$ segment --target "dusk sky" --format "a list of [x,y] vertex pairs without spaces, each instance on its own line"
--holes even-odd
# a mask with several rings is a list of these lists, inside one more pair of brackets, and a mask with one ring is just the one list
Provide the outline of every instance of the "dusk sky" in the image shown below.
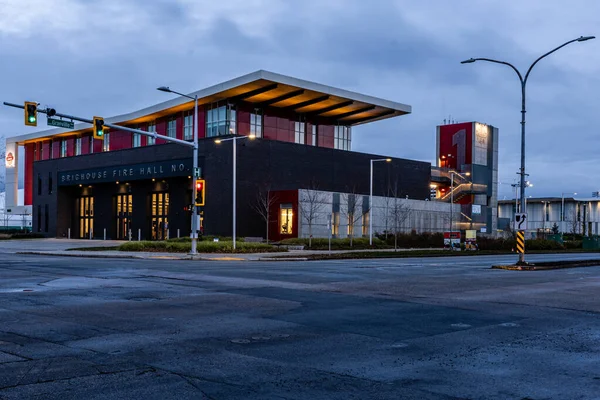
[[[275,72],[412,105],[413,114],[354,128],[352,150],[434,162],[435,154],[435,127],[450,118],[459,122],[477,120],[500,128],[499,181],[499,199],[512,197],[510,184],[516,179],[520,160],[520,87],[516,74],[508,67],[481,62],[462,66],[459,61],[473,57],[489,57],[514,63],[523,73],[538,56],[571,39],[588,35],[600,35],[600,2],[571,0],[479,1],[304,0],[300,1],[257,0],[93,0],[0,0],[0,100],[19,103],[31,99],[56,108],[59,112],[90,117],[121,115],[171,98],[154,88],[163,85],[188,93],[260,69]],[[527,142],[527,170],[534,185],[527,195],[560,197],[561,192],[576,192],[588,198],[600,185],[593,177],[599,176],[600,124],[600,39],[570,45],[541,61],[532,72],[528,85]],[[23,126],[22,112],[2,106],[0,110],[0,134],[11,136],[33,131]]]

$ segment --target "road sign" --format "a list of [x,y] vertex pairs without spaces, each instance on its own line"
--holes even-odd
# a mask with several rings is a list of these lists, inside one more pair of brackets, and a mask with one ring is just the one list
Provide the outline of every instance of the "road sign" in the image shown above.
[[64,128],[69,129],[74,129],[74,122],[72,121],[67,121],[48,117],[47,120],[47,124],[48,126],[52,126]]
[[514,229],[519,231],[522,230],[527,230],[527,214],[525,213],[515,213],[514,222]]
[[524,254],[525,252],[525,247],[524,232],[522,231],[518,231],[517,234],[516,238],[517,252],[521,254]]
[[201,169],[199,167],[195,167],[197,168],[194,168],[194,178],[200,178],[201,176]]

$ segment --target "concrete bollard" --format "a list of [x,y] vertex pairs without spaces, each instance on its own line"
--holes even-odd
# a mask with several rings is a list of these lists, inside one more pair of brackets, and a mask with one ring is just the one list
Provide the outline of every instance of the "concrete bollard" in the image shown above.
[[178,227],[177,232],[177,238],[180,238],[180,230]]
[[141,229],[138,229],[138,241],[141,241]]
[[170,236],[169,228],[168,230],[167,228],[166,235],[166,240],[169,240]]
[[106,240],[106,228],[104,228],[103,236],[103,240]]
[[68,228],[68,239],[71,239],[71,228]]
[[130,228],[128,232],[128,238],[130,242],[132,239],[132,232]]

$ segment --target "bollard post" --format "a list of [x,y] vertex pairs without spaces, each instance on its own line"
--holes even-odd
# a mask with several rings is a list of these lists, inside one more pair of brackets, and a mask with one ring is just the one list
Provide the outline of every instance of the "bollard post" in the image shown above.
[[92,230],[90,230],[89,233],[89,239],[92,240],[93,236]]
[[180,238],[180,230],[178,227],[177,232],[177,238]]
[[132,239],[132,232],[130,228],[128,231],[128,238],[130,242]]
[[138,241],[141,241],[141,229],[138,229]]
[[170,234],[169,229],[167,229],[166,234],[166,239],[169,240],[170,238]]
[[106,240],[106,228],[104,228],[103,236],[103,240]]
[[71,228],[68,228],[68,239],[71,239]]

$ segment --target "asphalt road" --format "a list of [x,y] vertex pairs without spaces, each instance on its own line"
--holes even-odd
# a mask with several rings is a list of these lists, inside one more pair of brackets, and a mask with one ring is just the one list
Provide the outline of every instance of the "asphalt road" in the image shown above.
[[[514,261],[514,256],[498,256],[302,262],[225,262],[92,259],[26,256],[0,253],[0,399],[426,399],[596,399],[600,397],[600,296],[600,267],[542,271],[489,270],[490,264]],[[594,258],[599,255],[572,254],[568,255],[531,255],[528,260]]]

